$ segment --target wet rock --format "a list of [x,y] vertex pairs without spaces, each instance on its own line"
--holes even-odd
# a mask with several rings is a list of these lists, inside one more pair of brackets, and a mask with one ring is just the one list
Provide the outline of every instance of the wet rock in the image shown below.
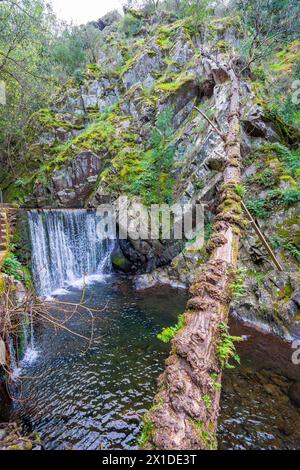
[[125,257],[123,252],[122,251],[118,245],[114,250],[111,257],[112,264],[115,270],[117,271],[126,272],[124,273],[130,272],[132,268],[131,265],[130,261]]
[[82,207],[85,199],[92,189],[102,166],[102,157],[91,151],[86,150],[78,153],[68,165],[60,170],[54,170],[52,177],[52,183],[48,186],[36,184],[35,191],[39,205],[51,204],[66,207]]
[[41,442],[39,437],[35,432],[28,436],[24,434],[21,428],[15,423],[9,423],[5,424],[0,424],[0,450],[20,450],[25,451],[38,450],[42,450]]
[[155,286],[156,284],[157,286],[157,281],[153,274],[143,274],[145,275],[140,275],[135,278],[133,284],[136,290],[142,290],[150,288]]

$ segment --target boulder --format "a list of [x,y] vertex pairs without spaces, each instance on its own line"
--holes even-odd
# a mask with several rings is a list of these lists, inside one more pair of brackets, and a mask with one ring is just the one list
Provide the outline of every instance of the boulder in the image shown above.
[[151,54],[147,53],[142,55],[130,69],[126,72],[124,74],[122,78],[125,88],[128,89],[133,85],[139,83],[145,88],[149,88],[155,83],[154,73],[160,70],[163,64],[161,56],[159,52]]

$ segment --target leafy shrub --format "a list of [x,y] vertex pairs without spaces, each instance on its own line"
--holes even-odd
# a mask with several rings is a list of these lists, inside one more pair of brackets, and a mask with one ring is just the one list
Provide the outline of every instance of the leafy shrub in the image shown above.
[[292,188],[282,192],[282,201],[284,205],[288,207],[289,206],[295,203],[300,201],[300,189],[298,188]]
[[267,214],[267,212],[265,208],[265,199],[263,198],[254,198],[247,201],[247,207],[251,214],[256,217],[261,219],[266,218]]
[[6,257],[3,264],[3,269],[4,273],[10,276],[13,276],[16,280],[25,282],[26,287],[29,287],[31,284],[31,277],[29,272],[20,262],[13,253],[9,253]]
[[273,152],[279,159],[284,165],[286,169],[292,177],[297,177],[297,172],[300,168],[300,147],[295,150],[291,150],[287,147],[279,143],[273,143],[271,144],[267,144],[262,147],[261,151]]
[[234,189],[237,195],[239,195],[242,199],[245,195],[247,190],[246,189],[244,185],[240,184],[241,185],[236,185]]
[[275,189],[268,192],[265,198],[255,198],[247,200],[247,207],[252,215],[262,219],[267,217],[271,212],[277,209],[283,208],[287,208],[292,205],[300,201],[300,187],[296,187],[283,190],[284,189]]
[[151,420],[147,417],[145,417],[143,421],[141,435],[140,433],[139,440],[139,446],[140,448],[144,448],[146,444],[147,444],[154,430],[154,426]]
[[124,32],[127,36],[132,36],[136,34],[137,34],[141,27],[142,23],[142,19],[132,15],[132,14],[129,13],[124,16],[120,25],[120,31]]
[[170,171],[172,167],[175,148],[171,143],[171,139],[173,135],[173,129],[171,124],[173,112],[171,108],[168,108],[159,114],[156,122],[156,126],[152,133],[150,141],[152,148],[145,152],[140,163],[141,174],[135,178],[129,187],[129,191],[134,194],[141,196],[146,205],[165,203],[172,203],[173,197],[173,187],[174,181],[170,175]]
[[207,410],[209,410],[210,409],[212,405],[212,401],[210,396],[206,394],[206,395],[203,396],[202,399],[204,403]]
[[21,263],[18,260],[13,253],[9,253],[6,257],[4,261],[3,266],[4,272],[8,275],[16,277],[14,278],[21,281],[23,278],[23,272]]
[[263,171],[258,173],[258,174],[251,177],[250,181],[257,183],[263,187],[266,188],[270,188],[275,186],[277,182],[277,178],[276,175],[272,169],[267,168]]
[[270,240],[271,244],[274,249],[284,249],[290,252],[299,263],[300,261],[300,251],[298,247],[294,244],[292,240],[291,241],[288,237],[284,237],[277,235],[273,235]]

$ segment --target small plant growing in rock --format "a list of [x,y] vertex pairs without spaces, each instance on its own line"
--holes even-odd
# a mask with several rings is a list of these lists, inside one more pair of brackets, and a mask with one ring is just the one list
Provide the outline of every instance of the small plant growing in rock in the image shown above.
[[216,436],[214,432],[205,431],[205,427],[203,422],[201,420],[197,420],[191,419],[190,421],[192,425],[195,429],[196,430],[199,437],[203,442],[209,450],[213,450],[217,448],[217,443]]
[[210,409],[212,405],[212,401],[209,395],[205,394],[202,398],[206,408],[208,410]]
[[238,269],[240,270],[237,270],[234,282],[230,286],[233,293],[234,300],[235,299],[239,299],[243,297],[246,293],[246,289],[244,286],[246,271],[242,269]]
[[151,420],[147,417],[145,417],[142,426],[142,430],[139,439],[139,447],[143,449],[146,445],[151,437],[152,434],[154,429],[154,426]]
[[175,326],[164,328],[161,333],[160,332],[156,337],[165,343],[169,343],[183,326],[184,326],[185,322],[183,313],[178,318],[178,322]]
[[235,344],[233,343],[242,341],[242,337],[233,336],[229,335],[229,326],[224,322],[219,323],[220,337],[220,342],[217,348],[217,354],[220,360],[223,369],[224,368],[231,369],[235,367],[231,364],[229,364],[229,359],[234,359],[238,363],[240,363],[240,358],[236,351]]
[[209,376],[211,377],[213,389],[216,391],[220,391],[221,389],[221,384],[217,381],[218,377],[218,374],[214,373],[213,373]]
[[236,185],[234,189],[237,195],[241,197],[242,199],[245,196],[246,192],[247,191],[245,186],[241,184],[237,185]]

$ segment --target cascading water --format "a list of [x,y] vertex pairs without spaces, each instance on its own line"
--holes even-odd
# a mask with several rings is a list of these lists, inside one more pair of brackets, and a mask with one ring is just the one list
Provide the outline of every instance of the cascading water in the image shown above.
[[97,225],[101,220],[95,211],[89,211],[82,209],[74,210],[33,210],[29,212],[29,224],[32,249],[32,262],[36,286],[40,296],[48,296],[57,290],[80,281],[87,282],[91,276],[98,276],[109,273],[111,269],[110,255],[114,245],[113,241],[108,239],[103,240],[97,237]]
[[35,346],[34,333],[34,325],[33,316],[31,312],[30,315],[23,318],[20,325],[21,329],[19,338],[18,351],[18,355],[15,349],[12,337],[9,342],[9,349],[11,361],[10,367],[12,373],[11,377],[13,381],[17,380],[20,376],[22,369],[24,365],[32,365],[38,356],[38,350]]

